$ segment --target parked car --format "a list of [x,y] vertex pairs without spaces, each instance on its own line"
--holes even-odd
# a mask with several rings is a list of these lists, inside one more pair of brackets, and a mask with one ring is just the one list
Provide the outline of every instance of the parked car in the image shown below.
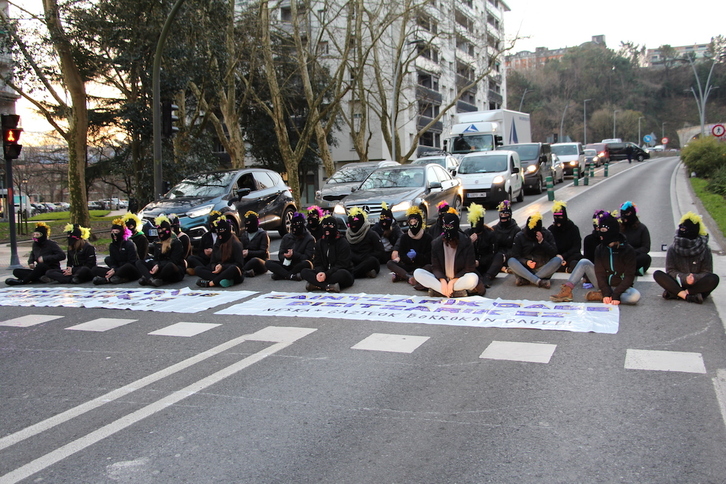
[[103,202],[99,201],[89,201],[87,204],[89,210],[104,210],[105,208]]
[[552,175],[553,185],[564,182],[565,171],[564,170],[564,165],[557,155],[553,153],[552,156]]
[[507,150],[516,151],[519,155],[524,175],[525,189],[529,189],[538,194],[544,191],[546,184],[546,177],[552,175],[552,155],[550,143],[523,143],[500,146],[497,150]]
[[46,205],[42,203],[31,203],[31,206],[33,206],[35,214],[46,213],[48,210]]
[[494,204],[504,200],[515,201],[523,201],[524,191],[524,181],[518,152],[498,150],[499,151],[489,151],[475,152],[464,155],[461,159],[457,175],[462,183],[464,205],[468,207],[471,203],[486,204]]
[[589,148],[584,149],[586,164],[588,165],[593,164],[596,168],[603,164],[603,162],[598,154],[597,150]]
[[596,150],[598,157],[598,161],[600,165],[610,161],[610,155],[608,145],[605,143],[592,143],[585,146],[586,149],[592,149]]
[[321,189],[316,192],[314,200],[316,205],[327,211],[332,211],[336,204],[342,200],[351,193],[353,189],[357,188],[375,169],[388,166],[396,166],[401,165],[397,162],[393,161],[377,161],[375,162],[356,162],[346,164],[327,179]]
[[419,206],[428,225],[434,223],[437,217],[437,205],[443,201],[460,211],[463,201],[463,196],[461,182],[438,164],[423,165],[404,165],[383,167],[372,172],[358,188],[335,206],[334,211],[340,230],[346,230],[347,211],[354,207],[360,207],[368,213],[371,220],[376,221],[380,215],[382,202],[386,203],[393,213],[394,217],[402,228],[408,228],[406,212],[412,206]]
[[57,211],[57,206],[56,208],[55,204],[48,202],[42,202],[47,208],[47,212],[53,212]]
[[445,153],[440,155],[432,155],[419,158],[411,162],[412,165],[425,165],[430,163],[434,163],[438,164],[450,172],[454,176],[456,176],[456,172],[459,165],[459,160],[453,156]]
[[568,142],[566,143],[556,143],[551,145],[552,152],[557,155],[563,166],[564,175],[570,176],[574,176],[574,171],[575,167],[578,167],[578,176],[583,178],[585,170],[585,158],[584,149],[581,143],[577,142]]
[[213,209],[222,212],[232,225],[235,233],[239,233],[243,225],[242,221],[246,212],[251,210],[259,214],[260,226],[266,230],[277,230],[282,236],[288,232],[291,219],[297,209],[289,188],[277,172],[260,168],[249,168],[240,170],[208,172],[188,177],[171,189],[163,198],[144,207],[138,215],[142,218],[153,222],[156,217],[162,214],[176,214],[179,218],[182,230],[189,235],[194,245],[198,245],[203,234],[208,231],[207,225],[207,216]]

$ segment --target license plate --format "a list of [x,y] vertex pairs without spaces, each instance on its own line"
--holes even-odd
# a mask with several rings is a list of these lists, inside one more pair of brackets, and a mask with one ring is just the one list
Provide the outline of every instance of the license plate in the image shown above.
[[487,194],[487,193],[483,192],[485,193],[469,193],[468,196],[470,198],[486,198]]

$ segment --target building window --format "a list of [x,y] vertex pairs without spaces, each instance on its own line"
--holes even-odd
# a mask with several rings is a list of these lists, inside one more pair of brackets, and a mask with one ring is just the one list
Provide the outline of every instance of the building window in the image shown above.
[[430,118],[434,118],[439,115],[440,111],[440,106],[420,101],[419,100],[418,105],[418,115],[423,116]]
[[434,34],[438,34],[438,29],[437,22],[429,16],[424,14],[420,14],[417,19],[418,26],[425,30]]
[[292,18],[291,9],[288,5],[287,7],[281,7],[280,14],[281,21],[286,22],[291,22]]
[[317,48],[317,55],[325,55],[329,54],[329,46],[327,41],[322,41],[318,43]]
[[419,145],[424,146],[437,148],[441,146],[440,139],[440,133],[433,133],[429,131],[422,134],[422,135],[419,139]]
[[434,91],[439,91],[439,79],[435,76],[428,73],[419,71],[418,74],[418,85],[425,87]]
[[438,63],[439,59],[439,54],[437,50],[429,45],[423,45],[419,44],[417,47],[417,51],[419,56],[430,60],[434,62],[434,63]]

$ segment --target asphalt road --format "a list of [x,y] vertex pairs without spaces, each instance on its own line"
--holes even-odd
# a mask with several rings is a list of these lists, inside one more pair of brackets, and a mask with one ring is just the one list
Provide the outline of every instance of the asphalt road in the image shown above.
[[[666,300],[648,274],[635,283],[643,296],[638,306],[621,308],[617,334],[491,328],[302,317],[237,316],[214,314],[219,308],[192,314],[126,310],[4,306],[0,311],[0,482],[64,482],[409,483],[686,483],[723,483],[726,475],[724,413],[726,378],[726,340],[719,312],[724,288],[702,305]],[[635,202],[652,237],[653,270],[665,265],[661,244],[670,244],[680,212],[693,206],[674,157],[638,163],[615,163],[607,180],[599,174],[588,186],[557,185],[557,198],[568,201],[568,215],[588,234],[594,209],[614,209],[627,199]],[[486,297],[543,301],[556,291],[514,286],[513,277],[500,275]],[[497,360],[481,356],[497,342],[537,345],[552,352],[545,362],[521,361],[516,351]],[[410,285],[391,283],[384,270],[376,279],[359,280],[347,293],[413,295]],[[305,284],[261,277],[246,280],[237,290],[298,292]],[[547,226],[552,220],[547,197],[528,195],[524,203],[515,205],[515,219],[522,225],[530,212],[541,209]],[[150,334],[182,321],[215,325],[188,337]],[[131,320],[105,331],[68,330],[100,318]],[[5,321],[34,315],[54,315],[57,319],[23,327],[3,325]],[[397,346],[381,346],[381,335],[398,335]],[[723,275],[723,256],[717,255],[717,273]],[[176,287],[194,287],[192,277]],[[576,300],[583,301],[583,289],[576,289]]]

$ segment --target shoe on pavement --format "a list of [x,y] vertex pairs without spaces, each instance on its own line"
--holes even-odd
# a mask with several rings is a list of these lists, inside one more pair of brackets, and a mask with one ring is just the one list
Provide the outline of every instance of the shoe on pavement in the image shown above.
[[308,282],[306,285],[306,290],[309,291],[319,291],[323,289],[318,286]]
[[74,284],[78,284],[82,283],[81,279],[76,276],[73,276],[71,282]]
[[520,276],[516,275],[515,276],[515,285],[518,286],[525,286],[530,284],[530,281]]
[[455,298],[466,297],[468,296],[468,294],[466,290],[456,290],[452,292],[451,298]]
[[110,283],[115,284],[119,284],[129,282],[129,280],[125,278],[123,278],[119,276],[113,275],[109,280]]
[[156,287],[160,287],[164,285],[164,281],[162,279],[158,278],[152,278],[150,282],[150,284]]
[[440,293],[430,288],[428,290],[428,296],[431,297],[444,297],[443,294]]
[[338,282],[333,284],[328,284],[326,287],[326,291],[329,292],[336,293],[340,293],[341,290]]
[[231,287],[234,283],[234,281],[230,279],[222,279],[219,284],[221,287],[226,288]]
[[551,283],[549,279],[539,279],[537,283],[537,286],[541,288],[548,289],[552,288],[551,287]]
[[92,281],[94,285],[101,285],[108,284],[109,282],[109,280],[104,277],[100,276],[95,276]]
[[562,284],[560,291],[558,294],[550,296],[550,300],[554,302],[573,302],[573,295],[572,290],[573,288],[566,284]]
[[685,300],[688,302],[692,303],[701,304],[703,303],[703,297],[701,293],[698,293],[694,294],[689,294],[687,295]]
[[52,279],[46,275],[44,275],[39,278],[40,282],[48,284],[49,283],[54,280]]
[[256,274],[255,274],[254,270],[248,270],[244,271],[244,276],[250,278],[255,277]]
[[596,291],[591,291],[587,292],[585,297],[587,301],[596,302],[602,302],[603,298],[602,292],[598,290]]
[[378,274],[375,270],[376,269],[373,269],[366,273],[366,276],[369,278],[376,278]]
[[394,272],[391,272],[391,282],[395,283],[396,282],[405,281],[406,279],[400,276]]
[[196,283],[197,286],[202,287],[210,287],[210,281],[208,280],[203,279],[199,279]]
[[290,280],[294,281],[298,281],[298,282],[303,280],[300,274],[301,273],[295,273],[290,275]]
[[186,274],[193,276],[195,276],[196,275],[195,268],[187,268],[186,270]]
[[5,280],[6,285],[13,286],[27,284],[21,279],[13,278],[9,278]]
[[662,294],[662,298],[665,299],[670,300],[674,300],[678,299],[678,296],[677,295],[673,295],[666,290],[664,290]]

